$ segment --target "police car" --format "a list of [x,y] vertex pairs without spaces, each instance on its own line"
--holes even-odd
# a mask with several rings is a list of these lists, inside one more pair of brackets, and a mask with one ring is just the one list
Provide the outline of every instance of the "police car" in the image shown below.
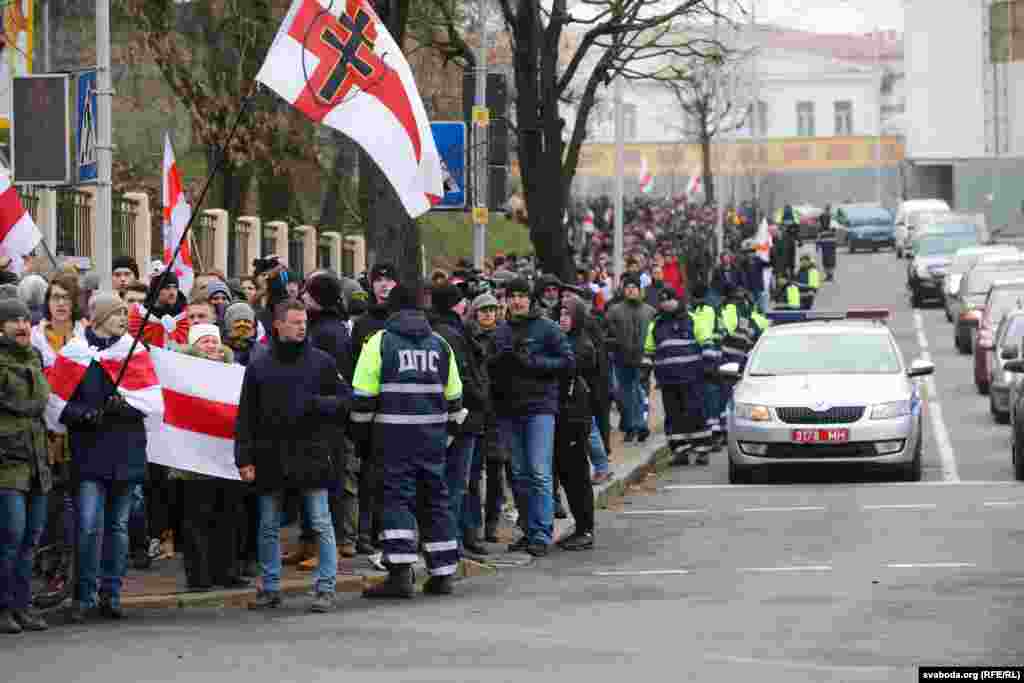
[[720,366],[722,379],[736,382],[732,407],[728,416],[729,482],[748,484],[761,469],[827,463],[876,465],[893,469],[905,480],[916,481],[921,477],[922,401],[916,379],[934,373],[933,363],[917,359],[908,368],[886,322],[890,313],[884,309],[840,312],[804,311],[771,312],[767,315],[773,322],[753,348],[743,371],[734,362]]

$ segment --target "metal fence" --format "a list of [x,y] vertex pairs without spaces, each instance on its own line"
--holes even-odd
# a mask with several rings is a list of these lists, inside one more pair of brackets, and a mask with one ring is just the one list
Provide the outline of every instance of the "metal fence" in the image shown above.
[[135,256],[136,238],[135,230],[138,208],[138,202],[121,196],[114,196],[112,204],[112,253],[114,258],[121,256]]
[[163,260],[163,251],[164,247],[163,242],[163,214],[162,210],[152,211],[151,230],[151,245],[150,254],[151,260]]
[[288,255],[289,268],[297,277],[301,278],[305,277],[304,268],[304,262],[303,243],[300,235],[298,239],[293,238],[289,242],[289,257]]
[[214,267],[214,231],[215,221],[214,216],[202,211],[195,219],[191,233],[193,261],[198,272],[206,272]]
[[329,240],[323,239],[318,240],[317,253],[317,260],[318,268],[323,269],[328,269],[332,268],[334,264],[331,263],[331,245]]
[[34,187],[19,187],[17,191],[20,197],[22,204],[37,224],[39,223],[38,209],[39,199],[38,190]]
[[56,255],[63,256],[92,257],[92,230],[91,194],[71,189],[57,189]]

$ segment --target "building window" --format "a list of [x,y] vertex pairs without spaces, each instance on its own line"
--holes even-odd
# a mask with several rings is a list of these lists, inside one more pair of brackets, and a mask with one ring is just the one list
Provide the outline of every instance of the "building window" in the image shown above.
[[747,125],[750,131],[750,136],[764,136],[767,132],[767,104],[763,101],[758,101],[749,105],[747,111]]
[[1000,0],[992,3],[990,7],[990,46],[991,54],[990,58],[992,63],[1003,63],[1024,61],[1024,3],[1016,0]]
[[835,101],[834,106],[835,130],[835,136],[848,136],[853,134],[853,105],[851,101]]
[[797,135],[811,137],[815,136],[815,118],[814,103],[809,101],[802,101],[797,103],[796,107],[797,113]]
[[635,140],[637,137],[637,105],[629,103],[623,103],[623,127],[625,140]]

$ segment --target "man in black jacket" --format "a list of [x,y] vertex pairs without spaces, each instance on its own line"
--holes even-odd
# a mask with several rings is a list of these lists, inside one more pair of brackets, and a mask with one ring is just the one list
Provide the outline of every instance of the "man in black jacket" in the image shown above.
[[[468,415],[447,451],[446,474],[450,504],[457,531],[457,540],[473,553],[480,554],[488,553],[478,536],[480,529],[476,528],[473,538],[463,539],[464,504],[467,500],[466,489],[470,472],[474,469],[474,457],[479,457],[476,447],[477,439],[483,434],[489,406],[489,383],[486,371],[486,361],[480,346],[473,338],[462,321],[469,303],[462,291],[454,285],[444,285],[434,289],[431,296],[435,314],[432,327],[452,348],[463,385],[463,407],[468,411]],[[480,506],[478,498],[473,504]]]
[[[389,315],[388,297],[392,289],[398,284],[396,270],[391,264],[378,263],[370,270],[369,277],[370,302],[365,313],[356,320],[352,332],[352,345],[354,365],[358,363],[359,356],[366,341],[375,334],[385,328]],[[375,494],[378,484],[372,446],[369,442],[361,442],[356,439],[356,453],[361,462],[358,489],[359,525],[357,548],[358,553],[371,555],[376,553],[374,528],[376,527],[374,506]]]
[[259,493],[260,524],[259,557],[263,570],[263,594],[249,606],[252,610],[280,607],[280,530],[282,494],[285,489],[300,489],[313,528],[319,539],[319,563],[313,580],[316,598],[311,610],[324,613],[333,608],[337,567],[336,544],[328,503],[327,486],[335,478],[334,445],[341,438],[351,399],[351,388],[339,374],[334,358],[307,343],[307,310],[300,301],[289,299],[277,305],[274,312],[274,325],[269,352],[256,355],[246,368],[239,404],[236,425],[236,463],[243,481],[254,483]]

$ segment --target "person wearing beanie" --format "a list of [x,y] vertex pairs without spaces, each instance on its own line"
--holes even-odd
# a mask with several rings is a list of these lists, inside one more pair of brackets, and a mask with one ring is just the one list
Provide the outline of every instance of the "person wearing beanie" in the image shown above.
[[[245,485],[239,482],[188,471],[170,468],[167,479],[180,483],[182,503],[182,543],[187,589],[191,592],[207,592],[218,586],[231,589],[248,587],[251,582],[239,576],[236,552],[240,544],[240,537],[246,527],[243,503]],[[230,348],[222,344],[219,327],[211,323],[198,323],[189,327],[188,346],[183,350],[186,355],[218,363],[233,364],[233,354]]]
[[159,274],[150,281],[149,300],[152,312],[152,318],[161,319],[166,315],[175,318],[183,313],[187,305],[187,300],[184,294],[179,290],[179,279],[172,269],[164,275]]
[[[332,357],[345,381],[351,384],[355,365],[349,328],[346,323],[342,283],[334,273],[321,270],[310,275],[301,296],[307,307],[308,319],[307,335],[313,347],[319,349]],[[329,500],[339,554],[346,558],[355,556],[358,537],[358,480],[359,466],[349,441],[345,439],[336,444],[335,460],[340,464],[338,482],[329,492]],[[295,558],[301,569],[312,569],[315,560],[309,546],[301,554],[309,557]],[[300,540],[312,544],[315,540],[305,523]]]
[[18,275],[12,271],[6,270],[0,270],[0,285],[17,285],[19,281]]
[[4,435],[3,453],[0,457],[0,516],[4,529],[0,539],[0,606],[0,634],[18,634],[24,631],[40,631],[48,628],[47,622],[32,606],[33,552],[46,526],[48,498],[52,483],[43,417],[51,392],[37,353],[32,348],[30,338],[30,313],[26,305],[18,299],[0,299],[0,384],[4,389],[0,394],[0,430]]
[[33,324],[38,323],[43,317],[45,296],[48,286],[46,279],[39,275],[32,273],[24,276],[18,285],[18,291],[19,297],[28,307],[32,315],[32,320]]
[[[77,584],[76,599],[69,614],[71,623],[83,623],[90,618],[98,604],[100,613],[110,619],[119,619],[123,614],[120,598],[122,582],[129,549],[128,521],[134,498],[133,491],[146,481],[147,446],[146,417],[162,410],[162,400],[158,384],[155,392],[129,391],[122,385],[115,389],[113,374],[94,357],[97,352],[111,358],[124,359],[133,340],[127,334],[127,307],[117,293],[100,291],[91,298],[88,316],[90,323],[83,338],[73,338],[60,354],[72,358],[93,358],[82,376],[70,369],[78,364],[56,362],[51,370],[54,385],[70,386],[70,396],[58,419],[67,428],[78,500]],[[131,374],[156,374],[148,354],[139,353],[131,357]],[[98,540],[102,536],[104,550],[101,562]],[[97,584],[101,578],[98,602],[96,594]]]
[[560,295],[562,284],[558,278],[552,275],[546,274],[537,279],[534,293],[536,304],[541,310],[543,314],[553,320],[557,319],[561,302]]
[[491,394],[497,421],[497,428],[509,450],[512,468],[513,482],[525,534],[509,550],[528,552],[537,557],[546,556],[553,539],[553,443],[556,417],[559,409],[559,381],[562,373],[573,371],[575,360],[569,341],[554,322],[531,311],[531,287],[523,278],[517,278],[508,283],[508,319],[499,325],[495,333],[494,349],[488,360]]
[[629,273],[623,277],[623,300],[611,306],[606,315],[609,337],[608,343],[613,353],[613,369],[621,395],[622,415],[620,428],[624,433],[624,442],[629,443],[635,440],[642,443],[649,437],[650,431],[646,419],[646,396],[644,390],[644,347],[648,326],[656,314],[656,310],[642,300],[641,284],[638,274]]
[[233,296],[230,288],[228,284],[216,278],[211,278],[206,287],[206,298],[216,307],[218,307],[218,316],[223,317],[224,309],[231,303]]
[[241,479],[252,484],[259,497],[260,526],[258,555],[262,571],[262,593],[249,605],[249,609],[275,609],[282,605],[280,528],[284,491],[299,490],[318,544],[317,568],[313,575],[314,600],[311,611],[323,614],[334,607],[337,570],[337,550],[327,491],[336,484],[335,445],[344,439],[344,430],[352,398],[351,387],[340,374],[333,357],[308,343],[306,306],[296,298],[279,302],[273,311],[274,329],[267,350],[254,355],[245,370],[237,414],[235,459]]
[[381,549],[389,578],[363,592],[367,598],[411,598],[415,591],[413,564],[417,558],[416,528],[423,548],[429,575],[423,591],[438,595],[451,594],[460,554],[456,536],[457,520],[453,517],[446,480],[446,457],[448,436],[458,437],[467,412],[462,406],[463,388],[455,356],[450,346],[433,330],[424,312],[417,308],[415,292],[406,285],[397,285],[387,294],[391,312],[384,329],[370,337],[364,344],[355,372],[351,431],[359,442],[372,446],[372,461],[381,474],[377,498]]
[[[463,319],[468,306],[464,293],[459,287],[448,284],[433,288],[432,301],[435,314],[432,327],[447,342],[453,353],[463,386],[462,403],[468,414],[459,431],[447,449],[446,474],[450,504],[455,524],[457,538],[467,552],[480,555],[488,554],[486,547],[482,545],[483,525],[482,515],[483,503],[480,496],[483,468],[483,462],[476,447],[478,439],[483,435],[490,406],[490,390],[484,350],[475,340]],[[467,478],[472,495],[467,494]]]
[[707,299],[710,290],[702,280],[695,280],[691,287],[690,315],[693,321],[695,337],[701,348],[702,364],[705,373],[704,390],[704,410],[706,430],[711,432],[710,444],[701,446],[697,454],[698,464],[706,464],[707,458],[706,453],[717,448],[721,441],[722,429],[721,414],[725,407],[722,399],[723,388],[717,377],[717,369],[722,361],[722,341],[717,324],[719,312]]
[[139,280],[139,267],[135,259],[129,256],[118,256],[112,260],[112,279],[114,291],[123,296],[123,292],[132,284]]

